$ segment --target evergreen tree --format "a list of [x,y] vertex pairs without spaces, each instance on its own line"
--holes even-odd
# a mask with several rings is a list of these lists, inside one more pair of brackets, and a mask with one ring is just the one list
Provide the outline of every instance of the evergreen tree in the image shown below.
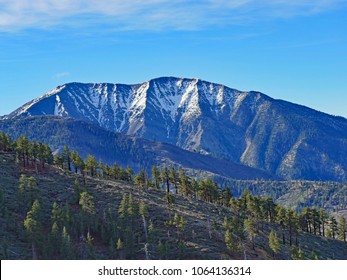
[[224,236],[226,246],[229,253],[234,253],[238,251],[239,250],[238,245],[238,243],[236,238],[232,233],[230,229],[227,229],[225,233],[225,238]]
[[156,234],[157,232],[153,223],[152,220],[150,220],[148,228],[148,240],[149,242],[153,242],[156,236]]
[[132,168],[129,166],[126,168],[126,180],[129,182],[133,182],[133,176],[134,172]]
[[192,186],[191,178],[190,178],[186,175],[186,171],[185,170],[181,168],[179,172],[179,183],[180,181],[179,188],[179,192],[183,194],[185,196],[192,196],[194,193]]
[[269,235],[269,246],[273,253],[273,257],[275,257],[275,253],[276,255],[280,250],[280,242],[279,238],[278,238],[276,233],[272,230],[271,231]]
[[43,156],[41,157],[43,158],[39,158],[41,162],[43,168],[45,167],[45,163],[49,164],[53,164],[54,160],[53,154],[51,149],[48,144],[44,144],[43,147],[43,153],[42,153],[40,148],[40,157]]
[[312,233],[312,213],[310,208],[306,207],[304,208],[303,209],[301,215],[302,224],[303,228],[301,228],[307,232]]
[[292,209],[288,209],[286,212],[285,223],[287,230],[288,228],[289,238],[289,245],[292,246],[292,240],[293,234],[295,231],[295,225],[296,227],[295,218],[295,213]]
[[346,238],[347,228],[346,218],[343,216],[342,216],[339,221],[338,230],[338,235],[339,239],[345,242],[346,242]]
[[74,170],[77,175],[78,171],[78,170],[83,171],[84,169],[85,168],[83,159],[80,156],[77,151],[75,151],[75,150],[71,152],[71,160],[74,167]]
[[304,255],[303,251],[299,248],[295,246],[291,246],[289,252],[293,260],[302,260],[304,259]]
[[176,195],[178,192],[178,179],[179,181],[178,175],[174,167],[173,166],[170,170],[169,175],[169,179],[171,183],[174,187]]
[[244,222],[244,228],[247,233],[249,238],[252,242],[252,247],[254,251],[255,249],[255,238],[257,234],[257,228],[256,224],[253,219],[249,218],[247,218]]
[[75,203],[79,203],[80,199],[80,196],[82,191],[81,187],[77,178],[74,181],[74,201]]
[[163,183],[166,187],[166,192],[168,193],[170,192],[169,177],[170,179],[169,175],[169,171],[167,165],[165,165],[161,173],[161,179]]
[[123,243],[120,238],[119,238],[117,242],[117,249],[119,256],[120,259],[123,259],[123,247],[124,247]]
[[155,164],[152,168],[152,177],[154,180],[154,184],[156,189],[159,189],[160,175],[160,171],[156,165]]
[[330,217],[330,222],[329,220],[330,224],[331,236],[334,240],[338,231],[338,224],[335,218],[334,217]]
[[57,228],[62,228],[63,223],[64,219],[62,209],[61,210],[56,202],[54,202],[52,206],[51,219],[52,224],[55,224],[59,227]]
[[145,185],[146,178],[145,174],[145,170],[143,169],[141,169],[140,173],[135,176],[134,179],[134,183],[139,187],[142,189]]
[[28,234],[32,244],[32,258],[34,259],[38,259],[37,250],[39,244],[42,240],[42,235],[41,237],[42,232],[41,215],[41,209],[40,204],[38,200],[35,200],[30,211],[28,212],[25,220],[24,221],[24,226]]
[[60,251],[61,258],[66,260],[70,260],[74,258],[74,249],[72,245],[71,238],[67,231],[66,227],[64,225],[62,232],[61,244]]
[[23,166],[25,167],[29,165],[29,141],[27,137],[25,136],[21,136],[15,141],[15,145],[17,153],[18,158],[22,160]]
[[285,238],[286,220],[286,211],[283,207],[278,205],[277,208],[277,212],[276,219],[278,223],[281,227],[282,231],[282,243],[285,244]]
[[54,222],[51,228],[50,238],[49,242],[52,246],[53,251],[52,254],[55,255],[59,253],[59,249],[61,245],[61,238],[59,228],[57,223],[55,222]]
[[0,132],[0,151],[9,152],[13,150],[13,144],[11,139],[9,135],[5,134],[4,132]]
[[221,201],[221,205],[225,206],[226,207],[230,207],[230,201],[232,197],[232,193],[230,188],[228,185],[226,188],[222,190]]
[[88,228],[88,232],[90,232],[90,226],[92,226],[94,222],[94,216],[96,212],[96,211],[93,200],[93,196],[90,194],[86,192],[82,192],[80,197],[79,204],[81,206],[83,219],[86,224],[87,224]]
[[116,181],[117,180],[121,179],[122,175],[121,177],[121,168],[115,163],[114,162],[113,169],[113,177]]
[[20,183],[18,189],[19,189],[18,198],[20,206],[20,207],[24,213],[28,210],[36,199],[38,199],[39,195],[39,189],[35,178],[31,176],[29,178],[24,175],[21,175],[19,182]]
[[328,222],[328,218],[329,218],[324,209],[320,209],[319,212],[319,218],[321,223],[320,223],[322,228],[321,232],[323,237],[325,237],[326,236],[325,231],[325,226],[326,226]]
[[55,154],[54,158],[54,162],[56,166],[58,166],[62,169],[64,169],[64,156],[60,153],[56,153],[58,154]]
[[35,167],[36,174],[38,174],[37,160],[38,156],[39,150],[38,146],[35,141],[30,141],[29,144],[29,156],[31,160],[31,164],[34,168]]
[[63,157],[64,155],[64,160],[68,170],[69,171],[71,172],[71,153],[68,146],[66,144],[64,147]]
[[266,216],[268,222],[274,222],[276,217],[276,205],[273,201],[273,199],[269,197],[265,197],[264,202],[265,217]]
[[96,171],[97,165],[98,165],[95,157],[89,154],[88,154],[85,161],[85,169],[88,174],[93,177],[94,176],[96,175]]

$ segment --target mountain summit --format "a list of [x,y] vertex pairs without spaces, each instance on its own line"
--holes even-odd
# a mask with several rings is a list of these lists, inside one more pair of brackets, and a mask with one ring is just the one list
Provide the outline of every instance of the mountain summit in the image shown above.
[[73,118],[90,122],[110,131],[124,133],[157,141],[169,143],[191,151],[207,154],[252,167],[264,170],[285,179],[332,180],[343,181],[347,179],[347,119],[331,116],[306,107],[280,100],[273,99],[259,92],[245,92],[197,79],[171,78],[154,79],[141,84],[131,85],[102,83],[94,84],[71,83],[60,86],[39,98],[29,102],[4,118],[6,119],[38,115],[52,115]]

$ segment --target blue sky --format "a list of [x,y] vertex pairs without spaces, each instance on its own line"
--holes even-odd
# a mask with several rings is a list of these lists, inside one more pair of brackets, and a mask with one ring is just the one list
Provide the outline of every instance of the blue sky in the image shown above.
[[4,115],[61,84],[74,81],[91,82],[137,83],[162,76],[193,77],[219,83],[242,90],[258,90],[272,97],[305,105],[327,113],[347,117],[347,0],[293,0],[289,1],[279,0],[202,0],[198,1],[138,0],[45,0],[0,0],[0,115]]

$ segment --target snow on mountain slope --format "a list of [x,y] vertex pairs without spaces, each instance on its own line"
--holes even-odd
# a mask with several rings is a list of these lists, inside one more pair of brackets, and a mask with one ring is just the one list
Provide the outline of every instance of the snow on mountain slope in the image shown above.
[[144,123],[150,117],[144,113],[148,105],[156,112],[157,116],[162,122],[167,134],[177,125],[181,122],[187,122],[202,115],[202,106],[210,105],[215,115],[221,114],[227,102],[231,108],[236,107],[241,93],[223,86],[206,82],[196,79],[159,78],[142,84],[133,85],[111,84],[88,84],[72,83],[61,86],[42,96],[26,104],[9,115],[5,119],[22,116],[43,115],[51,115],[76,118],[92,121],[109,130],[117,132],[124,132],[130,134],[139,134]]
[[94,123],[110,131],[123,133],[153,140],[172,144],[184,149],[204,154],[208,154],[269,172],[278,177],[289,179],[347,180],[347,162],[343,159],[347,158],[347,119],[335,117],[302,106],[279,100],[275,100],[259,92],[244,92],[221,85],[197,79],[167,77],[155,79],[140,84],[132,85],[100,83],[94,84],[70,83],[59,87],[37,99],[30,102],[8,115],[5,119],[27,116],[42,115],[53,115],[78,119]]

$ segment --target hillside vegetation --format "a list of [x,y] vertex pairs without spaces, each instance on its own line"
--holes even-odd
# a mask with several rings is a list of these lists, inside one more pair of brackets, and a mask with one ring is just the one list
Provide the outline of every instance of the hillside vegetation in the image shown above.
[[[136,174],[128,181],[87,175],[68,171],[66,165],[61,168],[47,164],[42,168],[35,168],[35,164],[29,164],[24,167],[15,152],[0,152],[1,204],[0,228],[1,244],[1,259],[236,259],[299,259],[303,258],[336,259],[347,259],[347,243],[338,240],[340,224],[336,229],[330,229],[328,220],[325,225],[325,233],[321,232],[323,226],[311,224],[311,221],[298,227],[294,226],[294,221],[303,222],[304,213],[294,213],[274,204],[271,199],[255,197],[246,191],[240,198],[231,198],[223,203],[223,196],[217,200],[209,202],[194,195],[175,194],[174,190],[167,192],[161,182],[160,190],[151,185],[141,185]],[[269,212],[257,210],[258,205],[263,208],[267,203]],[[327,238],[321,235],[332,236]]]

